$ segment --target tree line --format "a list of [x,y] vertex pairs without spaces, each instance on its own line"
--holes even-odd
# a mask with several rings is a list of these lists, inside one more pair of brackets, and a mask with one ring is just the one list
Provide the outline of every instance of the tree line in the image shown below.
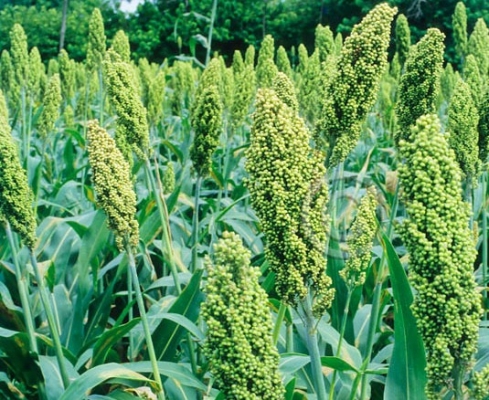
[[[294,62],[295,50],[301,42],[311,51],[314,47],[314,31],[318,24],[329,25],[334,32],[340,32],[344,37],[361,18],[381,0],[278,0],[145,0],[133,14],[126,14],[119,10],[120,0],[5,0],[0,3],[0,49],[9,48],[9,32],[15,23],[20,23],[24,28],[29,39],[29,47],[37,46],[44,60],[55,57],[60,49],[60,39],[71,58],[79,61],[85,58],[89,16],[95,7],[101,8],[109,43],[119,29],[123,29],[129,37],[132,55],[136,59],[144,57],[153,62],[158,62],[180,55],[194,56],[204,62],[207,51],[210,27],[212,21],[212,52],[217,51],[230,61],[233,50],[238,49],[244,51],[249,44],[259,46],[264,36],[269,33],[275,38],[275,42],[287,49]],[[445,58],[452,62],[458,62],[452,35],[452,17],[457,0],[388,0],[389,5],[398,7],[399,11],[407,16],[411,28],[412,42],[416,42],[429,27],[437,27],[448,35]],[[489,25],[489,11],[484,0],[466,0],[469,32],[473,29],[477,19],[482,17]],[[60,38],[63,15],[63,6],[67,6],[66,23],[64,38]],[[212,12],[214,1],[217,7],[213,19]]]

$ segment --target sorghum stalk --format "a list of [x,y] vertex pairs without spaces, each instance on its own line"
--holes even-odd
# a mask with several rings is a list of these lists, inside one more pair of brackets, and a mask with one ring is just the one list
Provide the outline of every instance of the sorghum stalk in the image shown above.
[[[367,387],[367,377],[366,370],[370,361],[372,353],[375,335],[380,317],[381,307],[381,297],[384,275],[384,271],[387,266],[386,263],[386,254],[383,250],[377,273],[372,304],[370,322],[367,337],[366,354],[363,365],[362,363],[361,386],[361,398],[362,400],[366,399]],[[391,239],[392,231],[394,224],[394,220],[397,214],[400,190],[400,184],[397,182],[394,195],[393,202],[386,231],[387,238]],[[352,388],[352,392],[356,392],[356,385]],[[356,381],[358,385],[358,379]]]
[[39,269],[35,255],[32,249],[30,249],[30,258],[37,283],[39,286],[39,291],[42,304],[47,318],[48,324],[52,337],[54,345],[56,357],[59,365],[63,386],[66,389],[70,384],[69,376],[66,367],[66,361],[64,357],[60,338],[60,334],[51,302],[49,298],[49,292],[44,282],[44,278]]
[[[367,191],[366,195],[361,200],[357,211],[357,215],[351,227],[347,241],[349,256],[343,269],[339,275],[345,280],[347,287],[347,296],[345,304],[336,356],[340,356],[346,325],[352,293],[355,287],[363,285],[365,281],[367,267],[371,257],[371,253],[373,242],[377,229],[377,221],[375,213],[377,205],[375,187],[370,187]],[[337,370],[334,371],[332,380],[329,399],[332,400],[335,394],[334,390],[336,382]]]
[[134,259],[133,249],[137,247],[139,240],[139,231],[138,224],[134,217],[136,212],[136,195],[132,187],[129,165],[116,145],[115,142],[103,128],[99,127],[97,121],[90,121],[88,127],[88,145],[89,159],[93,173],[93,181],[97,195],[97,202],[107,215],[109,228],[115,233],[117,246],[121,252],[125,250],[129,261],[129,272],[131,276],[142,321],[146,342],[155,380],[158,385],[158,398],[161,400],[165,399],[163,388],[148,322]]
[[224,232],[222,238],[214,246],[214,262],[206,258],[205,267],[208,272],[207,284],[204,289],[207,296],[202,306],[202,315],[208,327],[207,338],[204,347],[204,351],[210,362],[210,368],[220,388],[227,399],[245,400],[255,398],[278,400],[283,398],[284,391],[278,371],[279,355],[272,341],[272,323],[268,305],[268,296],[258,282],[260,271],[250,265],[250,252],[243,247],[240,237],[233,233]]
[[205,63],[206,67],[208,65],[210,58],[213,33],[215,17],[216,17],[217,8],[218,0],[213,0],[211,12],[210,24],[207,41],[207,47]]

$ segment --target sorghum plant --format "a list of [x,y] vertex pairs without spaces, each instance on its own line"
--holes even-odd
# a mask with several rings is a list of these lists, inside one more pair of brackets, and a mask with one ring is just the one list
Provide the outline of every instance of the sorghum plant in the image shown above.
[[407,139],[410,134],[410,127],[415,124],[417,119],[421,116],[434,111],[435,107],[435,103],[439,89],[439,75],[442,69],[444,44],[443,46],[444,34],[437,29],[433,28],[428,30],[426,34],[411,50],[408,58],[406,62],[405,71],[401,77],[399,89],[399,101],[396,110],[398,121],[399,129],[395,136],[397,142],[402,139]]
[[409,275],[412,283],[417,292],[413,308],[427,353],[427,370],[428,382],[426,390],[429,399],[437,399],[443,387],[453,390],[457,399],[463,399],[463,384],[465,375],[471,368],[473,356],[477,347],[479,319],[481,314],[480,295],[476,292],[473,269],[476,253],[471,231],[469,227],[470,206],[462,200],[461,185],[461,173],[453,150],[449,148],[447,139],[441,132],[440,124],[436,115],[427,115],[419,118],[410,135],[411,140],[399,143],[406,162],[399,170],[408,217],[400,227],[401,234],[409,253]]
[[399,14],[396,19],[395,32],[395,37],[396,51],[401,68],[403,68],[408,57],[411,45],[411,41],[409,24],[407,19],[404,14]]
[[317,137],[328,149],[328,165],[332,166],[336,165],[344,160],[357,143],[360,133],[360,125],[375,100],[379,82],[387,64],[387,48],[389,43],[391,22],[397,10],[384,3],[377,6],[369,12],[361,22],[353,28],[351,35],[347,38],[342,48],[337,64],[337,69],[328,87],[322,103],[321,118],[316,128],[317,132]]
[[265,399],[278,400],[283,399],[284,391],[278,371],[278,353],[272,342],[272,323],[268,303],[268,296],[259,283],[260,271],[250,265],[250,252],[243,247],[240,236],[225,231],[222,238],[214,246],[213,260],[206,258],[205,267],[208,273],[207,283],[204,289],[207,296],[202,308],[202,315],[208,328],[204,351],[210,362],[210,369],[226,399],[246,400],[251,399]]

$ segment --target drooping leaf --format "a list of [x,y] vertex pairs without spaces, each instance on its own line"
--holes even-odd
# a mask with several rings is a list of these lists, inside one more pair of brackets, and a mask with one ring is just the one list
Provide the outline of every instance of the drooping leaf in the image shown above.
[[83,398],[90,390],[107,381],[113,378],[144,382],[148,384],[155,385],[155,382],[136,372],[124,366],[114,363],[110,363],[94,367],[88,370],[70,384],[68,388],[58,400],[70,400]]
[[[156,355],[159,360],[171,361],[176,353],[178,344],[186,330],[181,326],[175,322],[168,319],[163,319],[158,325],[152,334]],[[174,303],[170,308],[168,312],[172,314],[179,314],[184,316],[190,321],[195,322],[198,317],[201,303],[203,299],[203,295],[199,288],[203,270],[197,270],[194,274],[186,288],[182,292]]]
[[393,352],[386,381],[385,398],[391,399],[422,400],[426,398],[424,390],[426,382],[426,374],[425,370],[426,362],[424,346],[420,335],[417,329],[416,320],[413,315],[410,307],[413,301],[413,295],[406,274],[397,254],[389,239],[383,234],[382,239],[390,272],[394,301],[394,319],[395,327]]
[[98,365],[104,363],[107,356],[112,347],[118,342],[135,326],[140,322],[140,318],[135,318],[125,324],[120,325],[106,331],[99,337],[93,348],[93,352],[92,363],[93,366]]

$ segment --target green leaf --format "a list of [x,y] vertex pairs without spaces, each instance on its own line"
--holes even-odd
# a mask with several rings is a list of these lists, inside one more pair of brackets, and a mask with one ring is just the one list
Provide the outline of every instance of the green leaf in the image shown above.
[[[44,378],[48,400],[58,400],[62,395],[64,391],[63,381],[60,373],[59,366],[58,362],[56,357],[52,356],[39,356],[39,362]],[[69,377],[75,379],[79,376],[73,368],[71,364],[65,363]]]
[[425,370],[426,362],[424,346],[416,325],[416,321],[410,308],[413,301],[413,295],[404,269],[389,239],[383,234],[382,239],[387,258],[389,268],[394,300],[394,315],[395,327],[393,352],[386,381],[385,394],[385,399],[404,399],[421,400],[426,399],[424,390],[426,383],[426,374]]
[[129,322],[125,324],[117,326],[111,329],[104,332],[99,338],[95,344],[93,350],[92,365],[99,365],[105,362],[106,357],[113,346],[119,341],[135,326],[140,322],[140,318],[134,318]]
[[124,366],[114,363],[109,363],[91,368],[70,384],[68,388],[58,400],[68,400],[79,399],[88,394],[88,391],[109,380],[114,378],[125,379],[133,381],[143,381],[154,385],[154,382],[142,375]]
[[[77,353],[85,342],[90,339],[86,334],[84,322],[90,302],[93,285],[97,278],[97,269],[98,263],[93,262],[97,256],[107,244],[109,233],[106,223],[106,216],[103,211],[98,210],[95,214],[90,224],[88,229],[82,238],[80,250],[76,263],[73,269],[77,274],[76,297],[74,303],[73,315],[70,326],[62,330],[69,333],[65,340],[70,350]],[[91,265],[93,264],[91,281],[90,277]]]
[[[170,362],[163,362],[161,361],[157,363],[160,374],[180,383],[181,385],[205,391],[207,390],[207,386],[192,374],[191,370],[183,365]],[[150,361],[142,361],[140,362],[134,362],[125,364],[121,364],[131,370],[140,373],[152,373],[153,371]]]
[[[176,353],[178,345],[182,336],[186,330],[181,326],[175,322],[168,319],[163,319],[157,326],[152,335],[155,350],[158,360],[171,361]],[[186,288],[182,292],[168,311],[170,314],[179,314],[185,316],[188,320],[195,322],[198,317],[200,309],[200,304],[203,299],[203,295],[199,288],[203,270],[199,270],[195,272]]]
[[201,341],[204,341],[205,337],[201,330],[197,327],[194,323],[184,316],[180,314],[170,313],[159,313],[148,317],[154,319],[158,318],[163,320],[166,319],[172,321],[186,329],[188,331]]
[[282,375],[292,375],[298,370],[302,368],[310,362],[310,357],[307,355],[296,353],[282,353],[279,363],[279,369]]
[[323,367],[326,367],[331,368],[335,370],[342,371],[353,371],[357,373],[359,372],[357,368],[356,368],[346,361],[338,357],[332,356],[323,356],[325,357],[321,357],[321,363]]
[[285,389],[285,394],[284,399],[287,400],[291,400],[293,399],[296,381],[296,378],[294,377],[286,384]]
[[2,358],[2,362],[14,373],[17,379],[21,380],[29,386],[32,386],[43,379],[40,368],[39,367],[35,360],[35,356],[30,353],[29,340],[27,334],[6,329],[0,327],[0,350],[7,356]]

